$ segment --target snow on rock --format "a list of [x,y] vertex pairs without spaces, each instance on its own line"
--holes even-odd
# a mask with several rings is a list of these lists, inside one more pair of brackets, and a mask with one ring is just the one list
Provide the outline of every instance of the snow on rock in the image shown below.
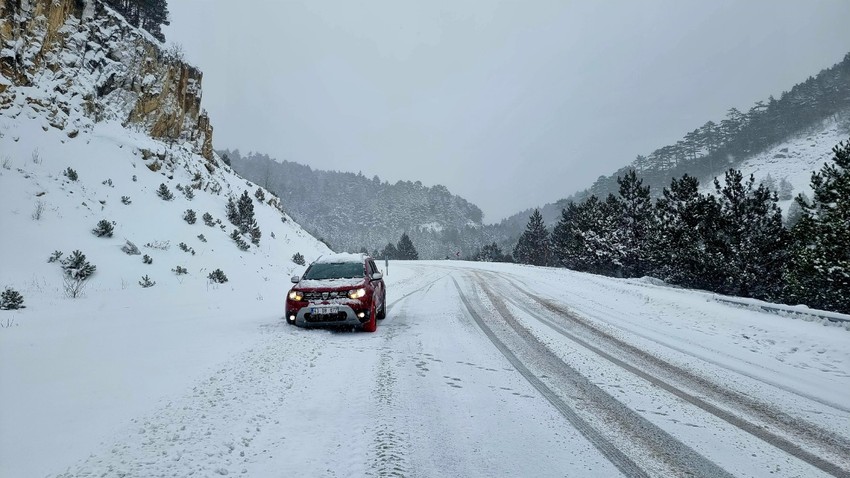
[[[8,2],[0,4],[0,45],[4,45],[0,58],[0,105],[0,109],[7,118],[44,117],[44,126],[62,130],[70,137],[93,129],[96,122],[113,120],[137,128],[153,137],[183,144],[187,143],[212,163],[212,129],[206,114],[201,108],[201,71],[182,61],[178,52],[168,52],[146,32],[135,28],[101,2],[69,0],[38,0],[14,6]],[[13,17],[16,28],[6,19]]]

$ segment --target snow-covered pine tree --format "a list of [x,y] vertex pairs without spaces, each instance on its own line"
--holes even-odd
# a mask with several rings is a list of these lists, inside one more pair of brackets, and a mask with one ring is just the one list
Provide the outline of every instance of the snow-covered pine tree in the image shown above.
[[410,238],[407,233],[403,233],[398,242],[397,248],[397,259],[408,260],[419,260],[419,255]]
[[239,212],[237,208],[236,204],[232,196],[228,196],[228,201],[226,205],[226,216],[229,222],[235,226],[239,226],[241,222]]
[[731,169],[725,173],[725,183],[722,187],[716,178],[715,184],[720,208],[720,227],[725,240],[723,261],[720,265],[724,281],[720,292],[736,295],[771,300],[779,297],[782,286],[782,273],[785,267],[788,234],[782,223],[782,213],[777,204],[777,194],[768,190],[764,185],[754,186],[755,180],[752,175],[744,184],[742,172]]
[[664,188],[662,196],[656,203],[656,216],[658,223],[658,231],[651,247],[655,274],[666,281],[688,287],[716,290],[724,281],[717,282],[717,270],[723,259],[718,223],[719,219],[719,205],[712,195],[699,193],[699,183],[696,178],[686,175],[679,179],[673,179],[669,188]]
[[254,210],[253,201],[247,191],[243,191],[242,195],[237,202],[237,208],[239,220],[238,226],[242,234],[246,233],[249,231],[251,224],[254,220]]
[[618,235],[620,242],[619,247],[622,252],[621,262],[623,269],[623,275],[627,277],[641,277],[651,270],[651,256],[649,251],[656,228],[653,206],[650,196],[650,187],[642,185],[642,180],[638,179],[634,170],[630,170],[625,176],[616,178],[619,185],[619,194],[617,208],[619,215],[619,228]]
[[552,254],[554,263],[561,266],[576,270],[586,270],[578,260],[578,251],[580,247],[581,238],[577,231],[577,227],[576,222],[578,214],[578,206],[571,200],[561,212],[561,216],[553,229],[551,237]]
[[549,232],[546,228],[542,215],[537,208],[531,215],[527,224],[526,229],[520,237],[514,251],[514,256],[517,261],[521,263],[539,266],[549,265],[551,253],[550,251]]
[[606,203],[601,202],[594,194],[579,204],[571,203],[562,211],[562,215],[553,232],[552,243],[555,256],[559,264],[574,270],[610,275],[616,274],[619,268],[619,250],[614,246],[618,221],[616,213],[616,199],[610,195]]
[[25,308],[23,296],[19,292],[7,286],[0,296],[0,310],[15,310]]
[[811,181],[813,200],[807,201],[801,194],[796,198],[801,210],[801,217],[792,230],[792,242],[789,265],[785,277],[787,285],[786,299],[795,302],[801,302],[813,307],[850,314],[850,165],[850,140],[840,143],[833,148],[833,163],[824,164],[819,172],[813,173]]

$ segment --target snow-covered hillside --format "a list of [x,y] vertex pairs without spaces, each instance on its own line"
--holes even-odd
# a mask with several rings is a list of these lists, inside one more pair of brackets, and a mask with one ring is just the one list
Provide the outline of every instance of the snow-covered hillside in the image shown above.
[[[7,326],[35,319],[55,307],[73,309],[67,295],[79,295],[69,291],[59,261],[46,262],[58,250],[64,259],[78,250],[98,269],[84,284],[83,298],[89,311],[141,298],[157,305],[170,295],[213,303],[226,299],[226,291],[263,291],[259,284],[270,283],[279,295],[288,287],[286,279],[298,266],[290,260],[296,251],[310,260],[329,250],[288,218],[279,199],[235,174],[212,150],[212,126],[201,106],[201,72],[143,31],[131,25],[101,1],[35,0],[0,5],[0,164],[0,288],[10,287],[23,294],[27,310],[20,314],[3,314]],[[235,228],[225,217],[228,196],[238,197],[248,191],[262,236],[258,244],[242,251],[229,236]],[[97,237],[91,232],[103,220],[115,226],[111,237]],[[230,282],[214,286],[207,276],[220,268]],[[156,194],[162,186],[175,196],[167,201]],[[140,282],[144,275],[157,284],[143,291]],[[121,249],[133,243],[140,253],[130,255]],[[197,216],[194,225],[183,219],[189,209]]]
[[[850,139],[850,125],[847,115],[839,115],[841,119],[831,118],[814,127],[746,160],[738,167],[746,179],[752,174],[755,178],[757,184],[766,180],[769,182],[768,176],[773,179],[774,186],[777,190],[782,180],[788,181],[792,188],[792,198],[780,198],[779,205],[786,214],[796,195],[802,192],[811,198],[811,188],[810,184],[812,173],[818,170],[833,157],[832,149],[840,142]],[[702,180],[703,189],[713,191],[712,180]],[[721,185],[724,178],[720,177]]]
[[[46,262],[54,251],[62,251],[66,258],[73,250],[81,250],[97,269],[84,292],[92,309],[142,296],[156,303],[162,295],[207,296],[210,301],[220,300],[221,290],[256,289],[262,283],[273,282],[283,295],[287,278],[299,267],[290,258],[299,251],[308,261],[327,251],[326,246],[307,234],[276,207],[276,199],[267,193],[266,202],[254,199],[257,187],[222,167],[209,172],[202,157],[178,146],[173,147],[112,123],[100,123],[72,140],[56,129],[42,130],[39,118],[9,120],[0,116],[2,168],[0,172],[0,217],[4,226],[0,242],[0,286],[15,288],[24,295],[28,312],[13,317],[19,324],[39,315],[44,307],[68,302],[59,263]],[[225,217],[227,195],[240,196],[243,191],[249,191],[262,235],[259,245],[242,252],[229,236],[235,227]],[[114,223],[113,237],[96,237],[91,230],[103,219]],[[222,286],[210,286],[207,275],[219,267],[230,280]],[[167,158],[159,171],[150,171],[159,160],[157,155],[145,161],[142,150],[159,152]],[[156,194],[162,183],[175,195],[173,200],[165,201]],[[129,255],[121,250],[128,240],[138,246],[141,255]],[[141,292],[140,279],[147,274],[157,285]],[[182,217],[189,208],[195,212],[198,220],[191,225]],[[217,224],[210,228],[201,217],[208,212]],[[79,177],[73,182],[64,173],[70,167]],[[180,276],[171,271],[179,266],[189,270]],[[150,255],[153,264],[144,264],[143,255]],[[191,200],[177,186],[195,196]],[[180,244],[185,244],[190,252],[181,251]]]

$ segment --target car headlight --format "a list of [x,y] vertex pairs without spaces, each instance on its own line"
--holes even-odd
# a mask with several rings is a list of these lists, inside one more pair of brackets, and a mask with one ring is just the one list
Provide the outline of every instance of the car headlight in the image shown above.
[[361,289],[351,290],[348,294],[349,298],[354,299],[358,299],[364,297],[366,294],[366,289],[364,288],[359,288]]
[[291,292],[290,290],[288,297],[292,300],[297,301],[301,301],[303,298],[303,293],[299,291],[292,290]]

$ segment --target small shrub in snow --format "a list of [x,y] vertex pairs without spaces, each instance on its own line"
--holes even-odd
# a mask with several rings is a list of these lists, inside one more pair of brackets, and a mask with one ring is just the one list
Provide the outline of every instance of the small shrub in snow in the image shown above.
[[11,158],[7,156],[3,156],[2,161],[2,168],[8,170],[12,169],[11,168]]
[[133,175],[132,177],[132,181],[135,182],[137,182],[137,175]]
[[36,204],[35,209],[31,215],[32,219],[36,220],[37,221],[41,219],[44,209],[44,205],[43,201],[39,200]]
[[174,269],[171,270],[177,275],[183,275],[188,273],[188,271],[187,269],[179,265]]
[[208,275],[208,279],[212,282],[221,284],[226,282],[229,280],[221,269],[216,269]]
[[71,181],[76,181],[78,180],[78,176],[77,172],[73,169],[69,167],[62,173]]
[[47,262],[50,263],[56,262],[60,259],[64,252],[57,250],[48,258]]
[[96,270],[96,266],[88,262],[85,255],[80,250],[75,250],[66,258],[60,261],[61,264],[66,276],[84,280],[93,275]]
[[143,279],[139,281],[139,283],[143,288],[147,288],[152,287],[157,283],[155,281],[151,281],[148,275],[146,275],[141,278]]
[[196,215],[195,211],[191,209],[187,209],[184,213],[183,218],[187,223],[191,224],[195,224],[196,222]]
[[0,293],[0,310],[15,310],[25,308],[23,297],[19,292],[11,288],[7,287],[1,295]]
[[96,227],[92,229],[92,233],[98,237],[112,237],[114,228],[113,223],[112,223],[105,219],[99,221]]
[[276,237],[273,231],[270,233],[270,237],[274,239]]
[[287,223],[287,217],[284,215],[282,215],[281,218],[282,223]]
[[204,235],[205,234],[199,234],[197,237],[200,241],[206,243],[207,241],[207,240]]
[[145,243],[145,247],[161,250],[168,250],[170,247],[170,241],[153,241],[146,244]]
[[192,188],[193,187],[186,186],[183,191],[184,195],[187,199],[191,201],[194,197],[194,192]]
[[88,262],[85,255],[80,250],[75,250],[71,255],[60,261],[64,272],[63,279],[63,289],[66,296],[70,298],[76,298],[80,297],[88,279],[93,275],[96,270],[96,266]]
[[108,179],[104,181],[103,180],[102,184],[110,187],[114,187],[111,179]]
[[184,188],[183,188],[182,184],[178,183],[175,187],[178,191],[183,192]]
[[249,230],[249,235],[251,238],[251,242],[255,245],[259,245],[261,234],[259,227],[254,227]]
[[245,251],[249,249],[250,247],[244,240],[237,229],[234,229],[230,236],[240,250]]
[[122,196],[121,201],[124,205],[128,205],[132,202],[129,196]]
[[173,194],[164,183],[161,183],[157,191],[157,195],[162,199],[166,201],[173,200],[174,196]]
[[127,240],[124,246],[122,246],[121,250],[127,254],[130,255],[140,255],[141,253],[138,248],[135,244],[128,240]]
[[31,156],[32,162],[35,164],[40,164],[43,162],[42,161],[39,150],[35,149],[32,153]]
[[257,200],[261,202],[265,200],[265,194],[263,190],[259,188],[258,188],[255,193],[255,197]]
[[148,265],[152,264],[153,260],[149,255],[145,254],[143,257],[143,263]]
[[205,212],[202,217],[204,224],[210,227],[214,227],[215,223],[212,216],[207,212]]
[[194,249],[186,245],[185,243],[181,242],[178,246],[182,251],[192,253],[190,254],[195,255],[195,253]]
[[302,266],[306,264],[306,262],[304,257],[301,253],[297,252],[292,256],[292,261],[296,264]]

